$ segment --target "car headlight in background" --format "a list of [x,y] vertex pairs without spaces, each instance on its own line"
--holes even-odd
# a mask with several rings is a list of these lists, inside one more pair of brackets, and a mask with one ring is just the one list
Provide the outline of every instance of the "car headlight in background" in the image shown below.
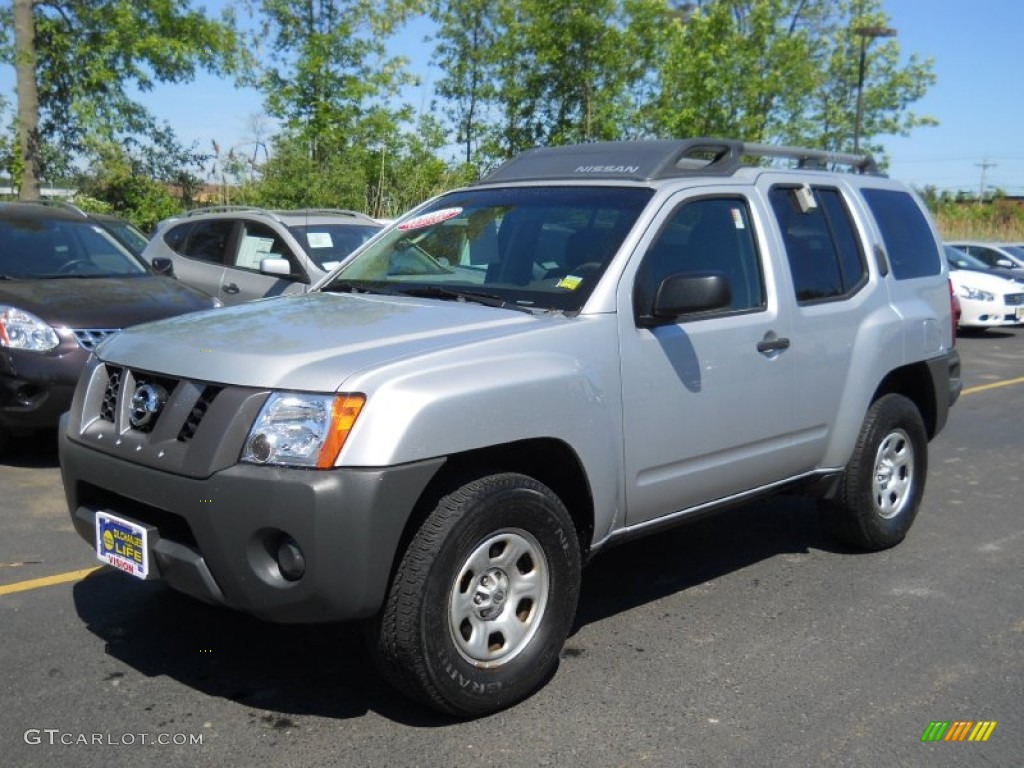
[[28,312],[6,305],[0,305],[0,346],[15,349],[20,349],[41,352],[49,351],[57,347],[59,343],[59,339],[55,330],[36,316]]
[[322,395],[295,393],[273,393],[264,405],[246,440],[241,459],[249,463],[325,468],[332,467],[365,402],[365,397],[360,394]]
[[983,301],[994,301],[995,297],[992,293],[969,286],[963,285],[960,288],[960,295],[964,298]]

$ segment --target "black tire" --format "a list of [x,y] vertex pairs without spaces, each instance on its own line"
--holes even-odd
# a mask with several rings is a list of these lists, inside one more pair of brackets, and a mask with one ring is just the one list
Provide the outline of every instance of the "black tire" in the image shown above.
[[916,516],[923,495],[927,470],[927,436],[920,413],[912,401],[902,395],[890,394],[879,398],[868,411],[850,461],[842,476],[836,497],[825,505],[834,534],[845,543],[864,550],[877,551],[894,546],[904,539]]
[[578,599],[581,567],[579,546],[574,526],[563,504],[551,490],[533,479],[517,474],[497,474],[476,480],[443,497],[413,537],[399,564],[380,618],[373,651],[387,678],[405,692],[443,713],[472,718],[501,710],[526,698],[545,683],[555,670],[562,647],[573,622]]

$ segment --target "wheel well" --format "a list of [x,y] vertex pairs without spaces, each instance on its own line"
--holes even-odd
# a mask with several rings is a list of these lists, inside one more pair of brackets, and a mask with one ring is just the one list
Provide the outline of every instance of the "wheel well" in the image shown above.
[[574,522],[581,549],[581,557],[586,558],[593,532],[594,514],[592,497],[587,479],[576,453],[564,442],[551,438],[539,438],[488,447],[450,455],[421,495],[403,531],[396,558],[400,558],[422,523],[445,495],[471,481],[484,476],[505,472],[513,472],[529,476],[550,488],[562,501]]
[[929,441],[935,436],[938,415],[935,390],[930,371],[926,363],[921,362],[905,366],[890,372],[879,385],[872,398],[872,403],[887,394],[900,394],[911,400],[917,407],[924,422]]

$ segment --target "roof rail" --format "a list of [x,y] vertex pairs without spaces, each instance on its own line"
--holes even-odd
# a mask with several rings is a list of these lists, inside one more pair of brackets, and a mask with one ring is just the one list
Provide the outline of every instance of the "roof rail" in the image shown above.
[[76,214],[84,218],[88,218],[89,214],[74,204],[65,201],[57,200],[37,199],[39,200],[17,201],[13,201],[18,203],[51,207],[62,209]]
[[218,213],[244,211],[267,212],[263,209],[256,206],[236,205],[216,205],[214,206],[206,206],[195,208],[188,210],[183,213],[184,217],[212,213]]
[[478,184],[518,181],[581,178],[647,181],[685,176],[727,176],[748,165],[750,160],[787,159],[794,162],[798,168],[822,170],[842,166],[863,174],[880,175],[874,160],[869,156],[829,152],[824,150],[748,143],[737,140],[704,137],[680,140],[654,140],[599,142],[567,146],[537,148],[516,156],[482,179]]
[[283,210],[278,209],[271,212],[278,215],[332,215],[349,216],[369,219],[370,217],[365,214],[355,211],[347,209],[321,208],[311,208],[307,209]]

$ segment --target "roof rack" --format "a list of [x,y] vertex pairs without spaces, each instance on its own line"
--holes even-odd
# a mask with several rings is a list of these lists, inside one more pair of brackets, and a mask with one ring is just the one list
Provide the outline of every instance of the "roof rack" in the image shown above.
[[736,140],[703,137],[689,139],[598,142],[567,146],[537,148],[516,156],[481,180],[478,184],[518,181],[582,178],[647,181],[685,176],[729,176],[752,161],[789,159],[798,168],[812,170],[828,170],[844,165],[854,172],[870,175],[881,175],[872,156],[832,152],[816,149],[749,143]]

